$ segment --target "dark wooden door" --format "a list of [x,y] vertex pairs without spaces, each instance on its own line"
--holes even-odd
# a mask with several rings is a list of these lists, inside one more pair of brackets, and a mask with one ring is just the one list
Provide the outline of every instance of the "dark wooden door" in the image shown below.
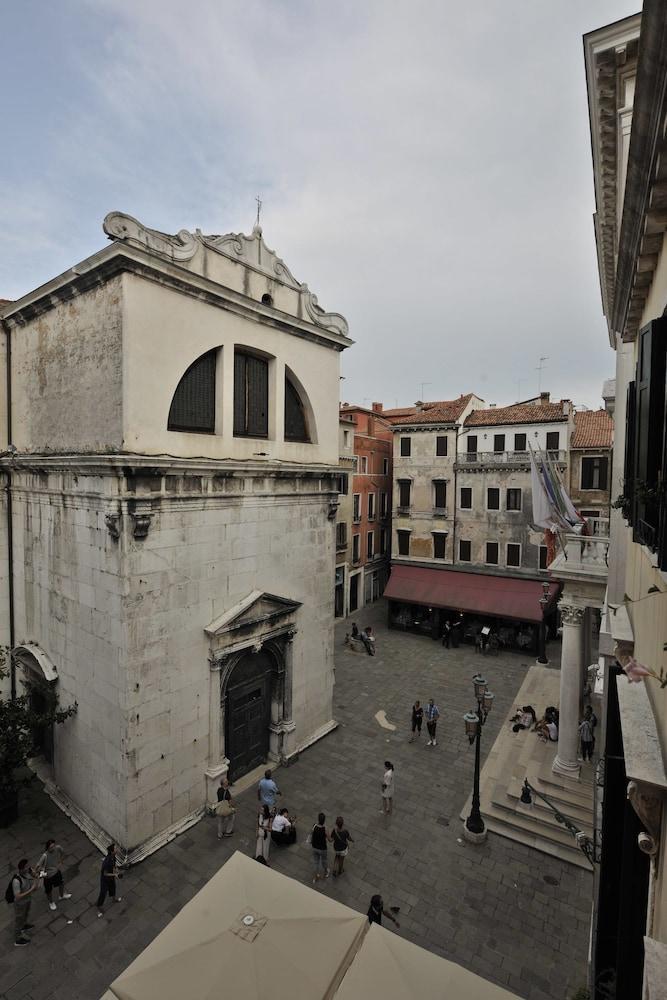
[[350,594],[349,611],[350,613],[357,610],[358,606],[358,588],[359,574],[350,577]]
[[269,734],[272,664],[267,654],[258,653],[245,656],[234,669],[227,687],[225,716],[226,720],[226,754],[230,761],[229,774],[230,780],[234,780],[266,761],[269,748]]

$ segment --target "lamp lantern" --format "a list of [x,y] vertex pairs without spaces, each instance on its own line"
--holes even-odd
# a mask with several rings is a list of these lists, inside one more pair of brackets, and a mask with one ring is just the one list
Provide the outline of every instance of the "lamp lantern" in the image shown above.
[[479,729],[479,718],[477,714],[472,712],[468,712],[463,716],[466,734],[471,741],[476,737]]
[[486,715],[491,711],[493,704],[494,698],[494,694],[487,690],[483,693],[483,709]]
[[475,695],[478,701],[482,699],[487,690],[487,683],[485,678],[480,674],[476,674],[472,679],[474,687]]

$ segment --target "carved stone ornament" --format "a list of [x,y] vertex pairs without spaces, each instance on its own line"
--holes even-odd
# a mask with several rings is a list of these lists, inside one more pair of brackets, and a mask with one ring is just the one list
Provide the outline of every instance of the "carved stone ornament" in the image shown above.
[[130,512],[133,523],[133,537],[136,539],[143,539],[147,537],[150,527],[152,515],[150,506],[137,504],[134,510]]
[[198,245],[197,237],[185,229],[181,230],[175,235],[166,234],[146,227],[133,217],[119,212],[111,212],[105,218],[103,224],[104,232],[112,239],[122,240],[140,247],[148,249],[175,261],[189,261],[194,255]]
[[112,539],[118,540],[120,536],[120,530],[121,516],[117,513],[107,513],[105,516],[105,523]]
[[659,850],[662,806],[662,798],[649,786],[633,780],[628,783],[627,796],[646,832],[639,835],[638,844],[640,850],[652,857],[656,856]]
[[328,514],[328,520],[332,521],[335,520],[339,506],[339,501],[336,499],[332,499],[329,501]]
[[584,614],[585,609],[576,606],[564,604],[560,604],[559,607],[563,625],[574,626],[581,626],[583,622]]
[[204,245],[247,263],[266,274],[273,279],[277,279],[295,289],[300,291],[303,287],[293,275],[281,258],[264,243],[261,226],[255,226],[250,236],[240,233],[217,236],[213,235],[205,236],[197,229],[197,235]]

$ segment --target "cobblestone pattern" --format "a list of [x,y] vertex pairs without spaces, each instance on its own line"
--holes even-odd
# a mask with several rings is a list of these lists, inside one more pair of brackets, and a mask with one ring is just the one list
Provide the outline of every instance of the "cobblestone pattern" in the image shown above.
[[[489,750],[530,664],[520,653],[480,659],[470,647],[447,651],[429,638],[385,630],[383,603],[355,615],[359,625],[373,624],[377,632],[377,656],[351,652],[342,642],[350,621],[337,625],[336,674],[336,715],[340,727],[277,775],[284,803],[299,816],[299,843],[289,849],[272,848],[271,863],[276,869],[310,885],[312,874],[306,835],[320,808],[326,813],[328,826],[342,813],[354,839],[342,879],[319,882],[317,889],[364,913],[372,893],[382,892],[386,905],[399,906],[399,934],[531,1000],[566,1000],[585,982],[592,875],[493,834],[479,847],[462,842],[459,813],[472,785],[473,753],[463,732],[462,714],[472,706],[470,677],[481,666],[497,699],[483,735],[483,753]],[[0,831],[0,847],[7,881],[18,856],[37,857],[47,836],[55,836],[67,852],[67,884],[74,897],[49,912],[43,892],[34,893],[31,920],[36,924],[30,948],[13,949],[11,908],[4,904],[0,914],[0,999],[5,1000],[95,1000],[236,849],[254,854],[255,793],[251,790],[239,797],[235,836],[218,842],[214,819],[206,819],[127,874],[119,884],[123,902],[108,905],[103,919],[97,919],[95,905],[101,856],[35,785],[23,796],[21,820],[9,830]],[[438,747],[408,743],[410,706],[416,696],[424,702],[432,695],[441,710]],[[396,791],[393,816],[381,816],[380,786],[385,758],[396,765]],[[374,717],[381,709],[396,730],[384,729]],[[555,878],[557,886],[547,885],[545,875]]]

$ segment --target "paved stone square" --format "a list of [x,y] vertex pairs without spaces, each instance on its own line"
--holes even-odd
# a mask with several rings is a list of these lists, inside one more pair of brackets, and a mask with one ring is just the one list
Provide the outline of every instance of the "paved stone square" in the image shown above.
[[[497,699],[483,734],[483,752],[489,751],[532,660],[516,652],[481,659],[470,646],[448,651],[428,638],[385,629],[385,606],[382,602],[353,616],[360,627],[372,624],[377,632],[377,656],[351,652],[342,642],[352,620],[336,625],[336,712],[339,728],[300,756],[296,764],[276,772],[284,803],[300,817],[299,843],[288,849],[272,848],[271,863],[278,870],[311,885],[311,859],[304,839],[320,808],[326,813],[328,827],[342,813],[354,839],[343,878],[324,881],[315,888],[364,913],[372,893],[382,892],[386,904],[399,906],[400,935],[460,964],[530,1000],[566,1000],[585,982],[592,881],[591,874],[495,835],[479,848],[462,842],[459,814],[472,786],[473,753],[463,732],[462,714],[472,706],[470,676],[481,666]],[[251,789],[238,797],[235,836],[218,842],[214,820],[207,818],[128,873],[119,885],[123,898],[98,919],[95,906],[102,856],[35,785],[23,796],[21,820],[0,834],[0,851],[6,883],[20,855],[36,859],[47,836],[55,836],[66,850],[67,884],[74,897],[51,912],[41,891],[34,894],[31,921],[36,924],[30,948],[13,948],[11,907],[1,904],[0,1000],[95,1000],[235,850],[254,854],[256,797]],[[438,747],[408,743],[410,707],[416,696],[424,703],[433,696],[441,709]],[[395,812],[390,818],[381,815],[380,788],[385,758],[393,761],[396,771]],[[396,730],[385,729],[374,717],[381,710]]]

